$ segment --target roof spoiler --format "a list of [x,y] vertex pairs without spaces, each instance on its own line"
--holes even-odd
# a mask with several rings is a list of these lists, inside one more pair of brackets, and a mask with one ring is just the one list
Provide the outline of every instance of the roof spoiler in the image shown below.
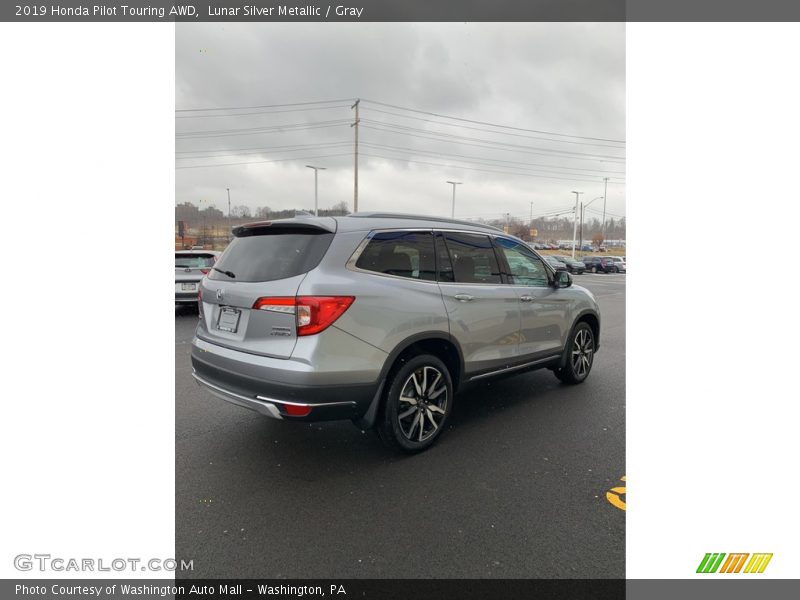
[[295,218],[270,221],[261,221],[249,223],[234,227],[231,230],[235,237],[243,237],[260,235],[298,233],[312,234],[329,233],[335,233],[336,229],[336,221],[330,217],[317,218],[314,217],[310,218]]

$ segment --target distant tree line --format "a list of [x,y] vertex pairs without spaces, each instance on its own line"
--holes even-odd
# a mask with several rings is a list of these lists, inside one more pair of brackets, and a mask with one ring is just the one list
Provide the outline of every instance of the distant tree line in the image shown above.
[[[190,202],[185,202],[175,206],[175,223],[182,221],[186,223],[188,228],[196,228],[200,227],[210,228],[227,225],[229,218],[213,204],[202,208]],[[261,206],[254,209],[244,205],[231,206],[230,220],[240,221],[254,219],[274,220],[294,217],[299,212],[313,213],[313,209],[305,208],[274,210],[267,206]],[[350,213],[346,202],[341,202],[329,208],[318,210],[319,216],[342,216]]]

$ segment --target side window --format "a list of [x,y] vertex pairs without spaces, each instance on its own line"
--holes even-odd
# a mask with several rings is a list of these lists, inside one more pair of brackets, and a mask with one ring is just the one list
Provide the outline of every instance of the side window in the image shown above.
[[445,232],[444,235],[448,252],[451,259],[455,283],[474,283],[501,284],[501,274],[490,238],[486,235],[466,233]]
[[549,286],[547,271],[542,260],[526,247],[512,240],[504,238],[496,238],[496,243],[501,250],[509,266],[511,281],[513,285],[536,286]]
[[407,231],[375,232],[355,264],[357,268],[384,274],[430,281],[435,281],[435,261],[433,237],[430,232]]

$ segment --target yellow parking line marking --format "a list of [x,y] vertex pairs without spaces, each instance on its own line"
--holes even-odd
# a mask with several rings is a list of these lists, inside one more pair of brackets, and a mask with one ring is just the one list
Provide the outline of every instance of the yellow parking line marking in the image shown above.
[[[626,486],[618,486],[610,489],[606,494],[607,500],[614,506],[624,511],[626,510],[626,501],[620,497],[626,494]],[[626,481],[626,476],[622,476],[620,481]]]

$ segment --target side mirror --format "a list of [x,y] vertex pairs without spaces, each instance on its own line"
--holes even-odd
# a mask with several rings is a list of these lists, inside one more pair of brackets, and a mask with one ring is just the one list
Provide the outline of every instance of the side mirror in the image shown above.
[[554,284],[556,288],[563,288],[570,287],[573,282],[571,275],[566,271],[557,271],[555,275],[555,282]]

